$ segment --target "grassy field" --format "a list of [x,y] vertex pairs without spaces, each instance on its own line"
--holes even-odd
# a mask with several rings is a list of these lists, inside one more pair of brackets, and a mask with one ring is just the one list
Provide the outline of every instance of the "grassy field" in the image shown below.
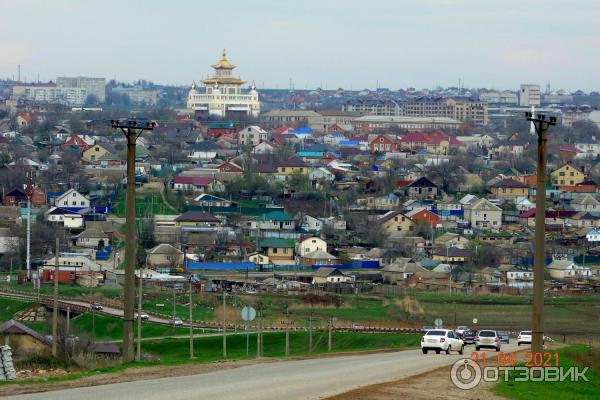
[[[147,217],[149,213],[153,215],[159,214],[166,215],[175,215],[176,213],[164,203],[160,194],[161,193],[142,193],[138,192],[136,195],[136,217],[141,218]],[[125,193],[123,191],[117,195],[113,208],[113,214],[119,217],[125,217]]]
[[586,374],[590,382],[572,382],[568,381],[558,382],[515,382],[514,378],[507,381],[500,381],[494,388],[495,393],[510,399],[521,400],[537,400],[556,399],[573,400],[598,399],[600,395],[600,351],[596,350],[591,350],[588,346],[579,345],[577,346],[571,346],[558,350],[559,356],[559,366],[567,368],[574,366],[589,366],[590,368]]
[[[123,336],[123,320],[120,318],[99,314],[85,313],[71,319],[70,330],[75,334],[88,337],[94,337],[98,341],[114,341],[121,340]],[[189,333],[189,328],[175,327],[142,322],[142,337],[160,337],[185,335]],[[31,322],[26,325],[43,334],[51,334],[51,326],[49,322]],[[137,338],[137,320],[134,325],[135,334]],[[203,333],[199,329],[195,333]],[[62,322],[63,328],[64,330],[64,322]]]
[[[344,352],[363,351],[383,349],[401,349],[418,347],[420,342],[420,335],[378,334],[343,333],[332,333],[332,352]],[[163,339],[165,340],[147,341],[143,342],[142,347],[143,352],[160,358],[161,362],[170,363],[189,362],[189,340],[183,339]],[[198,338],[194,341],[195,354],[200,362],[218,361],[222,359],[222,336]],[[284,357],[285,341],[285,333],[263,333],[263,348],[265,357]],[[228,359],[239,359],[246,358],[246,335],[229,335],[227,341]],[[304,332],[290,332],[290,355],[308,355],[308,334]],[[322,354],[327,353],[327,337],[316,331],[313,335],[313,354]],[[250,334],[249,358],[253,358],[256,354],[256,335]]]
[[16,312],[20,311],[28,307],[34,303],[29,302],[13,300],[6,298],[0,298],[0,322],[4,322],[10,320]]
[[[88,299],[90,294],[90,289],[75,284],[59,283],[59,296],[71,298],[83,298]],[[15,281],[8,283],[3,280],[0,284],[0,292],[4,289],[11,289],[28,294],[37,295],[37,289],[34,289],[33,284],[19,284]],[[95,297],[100,297],[115,298],[121,296],[123,292],[122,288],[118,287],[100,287],[96,288],[93,288],[92,293]],[[53,283],[43,283],[40,287],[40,294],[43,296],[48,296],[53,295]]]

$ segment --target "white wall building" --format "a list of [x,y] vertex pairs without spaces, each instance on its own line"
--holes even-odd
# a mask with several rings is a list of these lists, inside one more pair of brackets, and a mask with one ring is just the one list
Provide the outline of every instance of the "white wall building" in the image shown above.
[[86,208],[90,207],[90,200],[85,196],[73,189],[70,189],[55,199],[55,206],[63,208]]
[[216,73],[211,77],[202,81],[206,86],[202,94],[193,83],[188,95],[187,108],[196,111],[197,113],[222,117],[238,114],[256,116],[260,114],[260,106],[258,92],[253,84],[249,93],[242,93],[242,85],[246,82],[232,75],[232,71],[236,67],[227,60],[225,49],[220,60],[220,61],[212,66]]
[[244,128],[238,132],[238,144],[240,145],[255,146],[259,144],[268,140],[268,132],[258,126],[252,125]]
[[58,77],[56,81],[57,85],[61,87],[66,87],[81,88],[86,89],[88,96],[92,95],[96,96],[101,103],[105,102],[106,84],[106,78],[101,78],[83,77]]
[[521,84],[519,92],[519,106],[524,107],[536,106],[537,107],[541,105],[541,94],[540,85],[532,84]]
[[53,84],[38,84],[19,86],[13,86],[12,98],[31,100],[35,102],[52,103],[58,103],[70,106],[80,106],[84,104],[88,94],[87,88],[67,87],[58,86],[52,83]]

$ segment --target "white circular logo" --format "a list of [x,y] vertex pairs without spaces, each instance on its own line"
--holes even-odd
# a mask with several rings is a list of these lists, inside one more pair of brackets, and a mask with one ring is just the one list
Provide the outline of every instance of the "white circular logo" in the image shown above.
[[452,382],[460,389],[467,390],[474,388],[479,384],[482,378],[482,372],[480,367],[473,359],[463,358],[456,361],[453,365],[450,373]]

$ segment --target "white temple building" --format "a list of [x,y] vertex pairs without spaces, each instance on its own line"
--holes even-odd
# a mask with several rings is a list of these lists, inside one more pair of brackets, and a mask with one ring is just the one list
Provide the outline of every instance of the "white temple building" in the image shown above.
[[259,115],[260,111],[260,106],[258,93],[253,83],[249,92],[245,93],[242,92],[242,86],[246,82],[237,77],[233,76],[232,72],[235,67],[227,59],[225,50],[223,50],[222,59],[216,64],[212,65],[215,71],[213,76],[201,81],[205,84],[205,88],[197,88],[194,82],[188,95],[187,108],[194,110],[197,114],[224,117],[235,117],[235,115],[250,115],[255,117]]

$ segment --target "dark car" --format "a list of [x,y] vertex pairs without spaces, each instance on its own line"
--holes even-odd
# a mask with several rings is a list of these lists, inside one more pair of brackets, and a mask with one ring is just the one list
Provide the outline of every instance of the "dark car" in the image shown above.
[[500,331],[499,330],[498,335],[500,339],[500,342],[503,343],[509,344],[510,342],[508,333],[504,331]]
[[99,311],[103,310],[103,306],[99,303],[95,302],[90,304],[90,307],[92,310]]
[[475,337],[477,336],[477,332],[472,330],[467,330],[469,331],[465,331],[462,336],[463,342],[466,344],[474,344],[475,342]]

